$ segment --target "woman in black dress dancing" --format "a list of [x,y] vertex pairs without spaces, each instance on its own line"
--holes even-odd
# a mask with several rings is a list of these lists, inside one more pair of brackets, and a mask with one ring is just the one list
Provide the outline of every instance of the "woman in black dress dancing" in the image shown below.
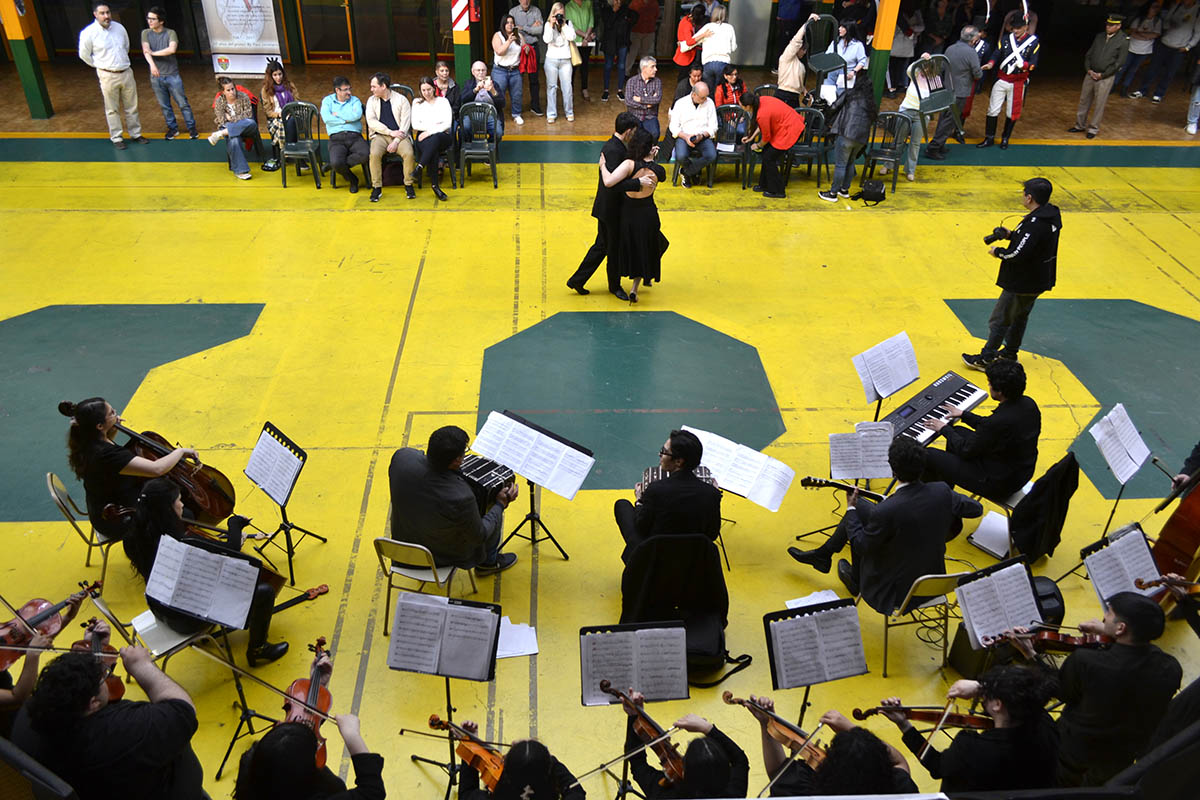
[[661,224],[653,195],[658,183],[666,180],[665,168],[654,161],[658,150],[650,133],[638,127],[628,145],[628,158],[610,173],[601,159],[600,170],[605,186],[612,187],[628,177],[638,178],[652,174],[656,180],[650,187],[626,193],[622,204],[619,230],[620,262],[623,276],[634,278],[629,297],[631,303],[638,302],[637,291],[643,281],[648,285],[661,279],[661,257],[670,244],[661,233]]

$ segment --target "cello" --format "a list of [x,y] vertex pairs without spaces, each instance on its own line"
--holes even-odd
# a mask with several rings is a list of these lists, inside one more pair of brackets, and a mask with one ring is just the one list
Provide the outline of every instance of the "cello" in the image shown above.
[[[1174,573],[1193,581],[1200,573],[1200,491],[1192,490],[1200,481],[1200,470],[1182,485],[1175,489],[1155,508],[1154,513],[1159,513],[1177,497],[1183,497],[1162,527],[1151,549],[1152,556],[1160,573]],[[1168,612],[1176,602],[1172,593],[1165,591],[1159,601]]]

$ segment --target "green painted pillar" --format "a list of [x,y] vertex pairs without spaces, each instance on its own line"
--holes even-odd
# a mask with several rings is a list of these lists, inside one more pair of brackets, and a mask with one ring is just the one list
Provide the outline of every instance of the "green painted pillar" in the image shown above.
[[54,113],[46,84],[40,66],[34,41],[35,27],[30,10],[23,4],[19,7],[14,0],[0,0],[0,18],[7,34],[18,76],[25,94],[31,117],[35,119],[49,119]]
[[885,88],[890,52],[894,37],[900,4],[900,0],[881,0],[878,9],[876,26],[872,43],[873,48],[869,61],[869,72],[875,92],[876,103],[880,100]]

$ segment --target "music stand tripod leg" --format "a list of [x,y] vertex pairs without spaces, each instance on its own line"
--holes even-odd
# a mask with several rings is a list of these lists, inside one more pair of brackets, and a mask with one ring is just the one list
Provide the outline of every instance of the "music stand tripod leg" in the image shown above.
[[[448,782],[445,794],[445,800],[450,800],[453,789],[458,783],[457,776],[461,767],[457,762],[454,739],[448,735],[449,756],[447,762],[442,762],[414,754],[410,755],[411,761],[415,763],[425,763],[440,768],[448,774]],[[453,721],[453,715],[456,710],[453,706],[451,700],[451,690],[449,677],[445,677],[446,706],[447,710],[446,722]]]
[[[239,720],[223,758],[215,774],[215,779],[220,780],[224,768],[237,741],[246,736],[255,736],[258,732],[253,727],[253,719],[259,719],[273,724],[278,721],[252,710],[248,705],[240,675],[233,671],[233,679],[238,698],[233,705],[239,709]],[[221,636],[219,643],[215,637],[208,637],[223,650],[230,663],[234,663],[232,649],[228,639],[228,629],[222,629],[217,635]]]
[[[284,533],[285,546],[280,548],[285,550],[288,561],[288,572],[290,585],[295,586],[294,569],[294,557],[297,547],[305,538],[310,536],[324,543],[328,543],[326,538],[298,525],[291,523],[287,516],[286,506],[280,506],[281,520],[276,530],[260,545],[256,546],[255,550],[274,566],[274,564],[263,551],[268,545],[275,544],[275,539],[280,533]],[[301,536],[293,541],[292,534],[293,530],[301,532]]]
[[[569,556],[542,520],[536,506],[535,485],[532,480],[527,479],[530,501],[530,509],[521,522],[500,544],[499,549],[501,549],[514,537],[524,538],[534,544],[540,541],[548,540],[558,549],[564,560],[569,560]],[[527,522],[530,526],[530,535],[519,533]],[[546,535],[542,537],[537,536],[539,526]]]
[[619,779],[610,769],[605,769],[605,773],[614,779],[618,781],[618,789],[617,794],[614,800],[623,800],[626,796],[631,794],[643,800],[646,800],[645,795],[636,789],[631,782],[629,774],[629,763],[627,759],[623,764],[622,774]]

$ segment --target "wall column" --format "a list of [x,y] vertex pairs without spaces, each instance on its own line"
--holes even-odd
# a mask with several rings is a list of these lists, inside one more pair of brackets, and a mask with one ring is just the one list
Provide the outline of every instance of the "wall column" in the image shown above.
[[35,45],[36,26],[31,10],[23,2],[19,12],[15,0],[0,0],[0,16],[7,34],[14,62],[33,119],[49,119],[54,112],[38,59],[37,49]]
[[900,0],[880,0],[877,16],[877,22],[872,43],[873,48],[869,62],[869,72],[875,92],[876,104],[881,98],[885,87],[891,48],[893,43],[900,4]]

